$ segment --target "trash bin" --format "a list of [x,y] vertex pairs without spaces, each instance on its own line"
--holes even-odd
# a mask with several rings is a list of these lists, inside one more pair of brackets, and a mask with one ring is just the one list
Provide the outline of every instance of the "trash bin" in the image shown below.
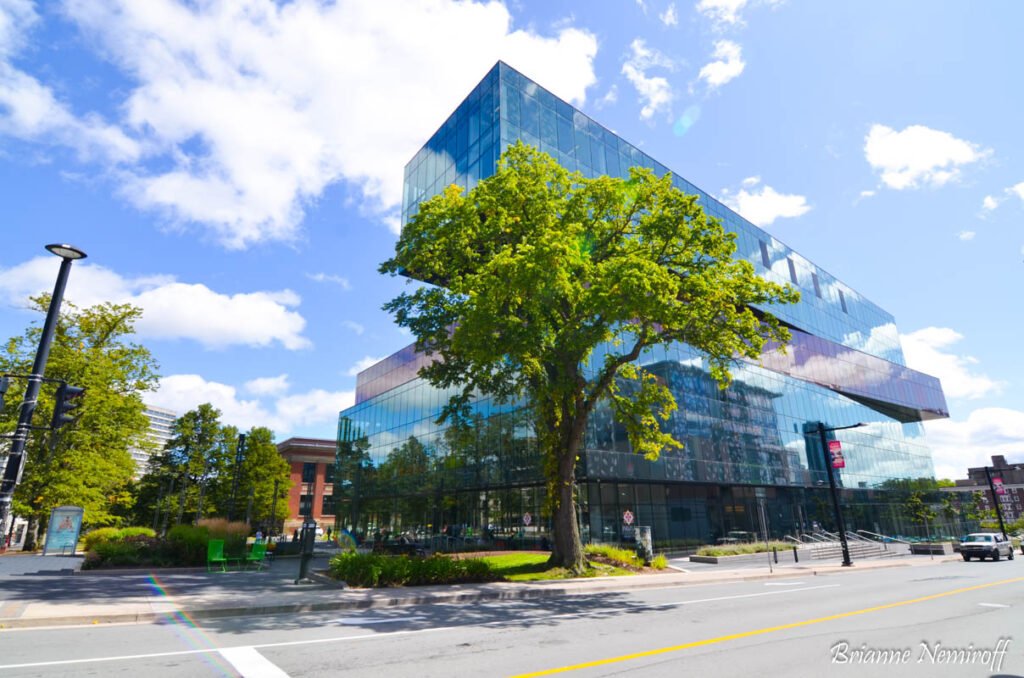
[[635,541],[636,555],[642,560],[645,565],[649,565],[654,558],[652,543],[651,526],[637,526],[635,533]]

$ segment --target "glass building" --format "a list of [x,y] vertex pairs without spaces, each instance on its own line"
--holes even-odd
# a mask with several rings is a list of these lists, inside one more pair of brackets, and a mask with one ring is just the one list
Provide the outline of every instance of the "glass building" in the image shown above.
[[[614,542],[630,536],[623,517],[628,510],[638,524],[651,526],[656,544],[678,546],[712,542],[731,531],[758,531],[756,501],[764,499],[769,530],[774,536],[834,528],[819,423],[830,428],[863,422],[866,426],[827,435],[841,440],[846,466],[836,471],[849,528],[888,533],[901,531],[899,511],[885,495],[896,480],[933,477],[934,472],[921,421],[949,416],[939,380],[906,367],[892,315],[689,182],[673,174],[674,186],[697,197],[704,210],[737,236],[737,256],[748,260],[762,277],[800,289],[799,304],[769,309],[789,327],[793,337],[785,354],[770,346],[759,363],[745,362],[733,368],[734,383],[723,391],[710,376],[699,352],[683,343],[648,351],[638,361],[671,388],[679,409],[665,427],[685,446],[650,461],[632,452],[624,430],[606,406],[592,413],[576,478],[580,526],[585,539]],[[437,426],[435,422],[450,393],[433,388],[416,375],[427,359],[410,345],[358,374],[355,405],[340,414],[337,472],[345,479],[339,496],[338,525],[365,533],[429,533],[457,539],[484,536],[500,541],[541,541],[549,529],[540,464],[529,412],[521,403],[500,405],[483,396],[474,402],[472,426]],[[661,177],[670,169],[500,61],[484,78],[405,167],[402,215],[406,224],[421,203],[453,183],[468,189],[492,174],[502,151],[517,140],[536,146],[567,168],[588,176],[627,176],[629,166],[648,167]]]

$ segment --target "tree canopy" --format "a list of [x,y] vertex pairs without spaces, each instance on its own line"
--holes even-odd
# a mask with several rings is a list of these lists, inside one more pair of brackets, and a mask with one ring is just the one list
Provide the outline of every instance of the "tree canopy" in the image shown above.
[[[131,480],[135,470],[128,448],[146,445],[144,436],[149,424],[141,396],[156,387],[157,364],[146,348],[130,341],[141,310],[132,306],[106,303],[82,309],[65,300],[57,325],[45,372],[46,378],[59,379],[86,389],[79,407],[71,411],[75,419],[53,435],[48,431],[34,430],[30,432],[24,475],[14,494],[14,513],[29,518],[32,525],[44,525],[53,507],[67,504],[83,506],[86,525],[105,525],[119,522],[132,507]],[[42,328],[34,324],[20,336],[9,339],[0,360],[0,372],[27,374],[31,368]],[[25,381],[14,379],[0,421],[4,433],[14,430]],[[33,425],[46,427],[53,409],[55,385],[47,383],[41,391]],[[32,308],[45,315],[49,302],[49,294],[32,299]],[[30,530],[29,546],[34,542],[34,529]]]
[[171,525],[211,516],[227,516],[230,511],[234,520],[249,518],[253,524],[271,523],[274,509],[274,481],[278,481],[276,509],[277,522],[287,517],[287,492],[291,485],[288,463],[278,454],[272,431],[264,427],[253,427],[247,433],[241,462],[237,470],[237,491],[235,491],[235,461],[239,437],[239,429],[221,423],[219,410],[207,402],[177,418],[172,427],[173,436],[162,451],[153,457],[149,471],[140,482],[137,520],[144,525],[159,517],[159,525]]
[[436,358],[419,373],[435,387],[459,389],[445,408],[442,419],[461,417],[476,394],[489,394],[502,403],[520,399],[532,408],[554,519],[553,562],[579,570],[583,565],[571,483],[588,415],[605,399],[627,430],[633,450],[653,458],[666,448],[682,446],[660,427],[677,407],[669,389],[634,362],[646,348],[681,341],[702,351],[712,376],[724,386],[730,381],[730,367],[738,357],[757,359],[768,340],[784,344],[790,335],[772,314],[753,310],[798,301],[798,292],[757,277],[750,262],[733,258],[736,238],[700,208],[697,197],[673,189],[670,176],[656,177],[651,170],[632,168],[629,179],[602,177],[591,179],[567,171],[546,155],[519,142],[505,151],[496,173],[465,194],[456,186],[425,202],[401,234],[394,257],[381,264],[381,271],[429,283],[399,295],[383,307],[415,335],[417,349]]

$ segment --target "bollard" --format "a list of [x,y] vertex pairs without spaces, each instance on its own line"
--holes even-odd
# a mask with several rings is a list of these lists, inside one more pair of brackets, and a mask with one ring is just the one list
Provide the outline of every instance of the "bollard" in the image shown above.
[[772,549],[773,553],[774,561],[777,565],[778,561],[777,548],[773,546]]
[[798,553],[798,548],[794,546],[793,550],[794,556],[794,561],[798,563],[799,562]]

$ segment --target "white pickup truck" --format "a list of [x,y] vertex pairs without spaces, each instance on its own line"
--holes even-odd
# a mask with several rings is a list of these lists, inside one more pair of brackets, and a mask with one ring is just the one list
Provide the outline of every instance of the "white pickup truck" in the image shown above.
[[998,533],[974,533],[966,536],[960,544],[960,551],[964,560],[969,561],[972,557],[976,557],[980,560],[990,557],[995,561],[999,560],[1002,555],[1006,555],[1009,560],[1013,560],[1014,554],[1011,542]]

